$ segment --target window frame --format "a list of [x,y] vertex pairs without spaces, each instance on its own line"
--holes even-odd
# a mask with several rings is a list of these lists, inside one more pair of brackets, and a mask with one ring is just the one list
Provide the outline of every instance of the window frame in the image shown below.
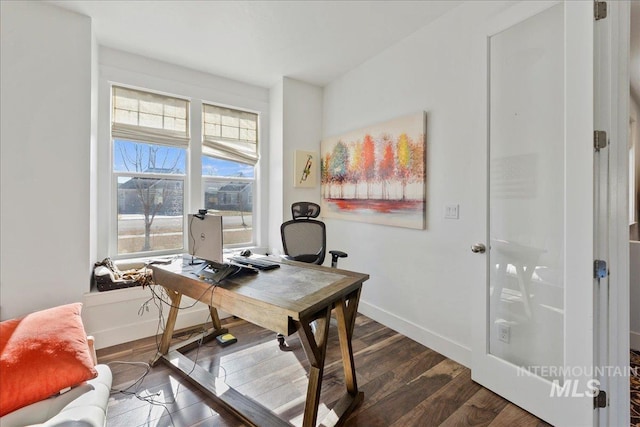
[[[201,206],[205,206],[205,199],[206,185],[207,181],[244,182],[252,182],[252,233],[251,242],[236,244],[224,244],[224,248],[233,249],[250,247],[255,249],[259,244],[259,222],[255,220],[260,216],[259,212],[260,210],[258,205],[260,185],[259,169],[260,165],[260,150],[262,143],[263,116],[261,112],[253,109],[238,107],[217,102],[213,102],[203,99],[200,106],[201,119],[200,132],[200,181],[201,189],[200,194]],[[242,154],[236,158],[230,158],[224,155],[217,155],[209,153],[204,154],[206,150],[205,146],[213,141],[204,141],[208,138],[205,134],[205,123],[204,119],[207,107],[218,108],[224,110],[230,110],[251,115],[255,115],[256,131],[255,148],[255,161],[248,158],[246,162],[241,160]],[[253,178],[243,177],[234,177],[207,175],[203,174],[202,169],[202,159],[205,157],[245,164],[253,167]],[[240,139],[238,141],[247,142],[249,141]],[[244,155],[248,155],[245,151]]]
[[[254,174],[253,178],[206,176],[202,174],[202,160],[205,155],[202,151],[204,104],[255,114],[257,127],[257,139],[261,142],[265,124],[264,120],[268,110],[262,107],[238,106],[209,101],[204,97],[197,97],[200,87],[190,90],[168,91],[160,89],[156,85],[143,82],[139,85],[132,85],[124,82],[129,78],[117,78],[107,75],[102,80],[100,94],[109,101],[100,103],[100,126],[108,147],[99,149],[98,156],[99,175],[105,179],[98,186],[98,192],[107,191],[110,197],[95,202],[104,209],[99,208],[97,246],[100,259],[107,255],[115,260],[142,259],[152,256],[173,255],[186,252],[188,235],[188,214],[196,211],[204,206],[205,184],[207,180],[228,181],[245,181],[252,182],[252,226],[251,241],[240,244],[225,244],[224,249],[253,248],[260,247],[267,219],[260,216],[266,213],[262,206],[264,197],[261,193],[266,187],[260,182],[268,177],[261,175],[261,168],[259,160],[253,165]],[[188,100],[189,123],[188,132],[190,138],[186,150],[186,165],[184,174],[157,174],[152,176],[174,180],[182,178],[184,195],[183,246],[181,250],[164,250],[118,254],[118,176],[132,176],[136,172],[114,171],[114,145],[116,139],[135,142],[152,143],[148,141],[136,141],[132,138],[114,137],[111,132],[113,104],[112,91],[113,86],[149,92]],[[255,104],[260,101],[247,98],[246,102],[241,102],[237,104]],[[259,159],[261,150],[258,144],[257,153]],[[157,145],[168,145],[163,141]],[[144,176],[151,179],[152,174]]]
[[[190,186],[189,167],[191,147],[193,138],[190,126],[192,119],[192,100],[188,97],[144,87],[133,86],[114,81],[108,81],[108,88],[109,110],[108,117],[109,139],[109,179],[111,191],[109,214],[108,241],[107,252],[112,259],[133,259],[182,253],[186,251],[186,222],[190,204],[188,198]],[[121,177],[163,179],[174,181],[182,181],[183,190],[182,223],[182,248],[119,253],[118,249],[119,238],[118,233],[119,211],[118,178]],[[186,145],[183,138],[176,138],[175,143],[172,143],[171,131],[166,137],[160,137],[159,141],[151,141],[146,128],[140,133],[145,134],[145,138],[139,138],[113,134],[114,112],[114,94],[115,88],[137,91],[185,101],[187,115],[186,120],[187,124],[185,132],[187,140]],[[185,150],[185,169],[182,174],[153,172],[147,173],[136,171],[116,171],[114,167],[115,158],[114,153],[116,140],[125,141],[133,143],[149,144]]]

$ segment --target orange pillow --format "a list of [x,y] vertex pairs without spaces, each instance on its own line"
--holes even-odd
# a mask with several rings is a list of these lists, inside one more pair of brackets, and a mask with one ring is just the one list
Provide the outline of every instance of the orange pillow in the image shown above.
[[0,323],[0,417],[22,407],[49,397],[68,387],[75,386],[98,376],[93,363],[81,317],[82,303],[74,303],[36,312],[19,319],[12,319]]

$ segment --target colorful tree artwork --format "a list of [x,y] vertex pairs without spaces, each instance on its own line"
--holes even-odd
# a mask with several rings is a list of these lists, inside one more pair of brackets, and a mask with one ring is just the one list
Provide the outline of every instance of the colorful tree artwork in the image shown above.
[[321,146],[320,166],[321,174],[322,210],[323,216],[365,222],[421,229],[425,229],[425,193],[426,159],[425,141],[426,117],[425,113],[421,112],[323,140]]

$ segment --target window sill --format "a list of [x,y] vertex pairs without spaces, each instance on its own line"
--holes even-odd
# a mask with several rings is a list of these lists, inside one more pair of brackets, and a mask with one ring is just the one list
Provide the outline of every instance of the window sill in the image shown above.
[[[104,305],[140,299],[148,299],[150,296],[149,290],[145,289],[139,286],[103,291],[99,291],[94,285],[89,292],[84,293],[84,300],[87,307]],[[167,255],[169,256],[145,257],[139,257],[113,260],[120,270],[124,270],[143,267],[150,259],[163,260],[176,258],[182,255]],[[247,248],[255,254],[266,254],[266,248],[253,247]],[[225,255],[238,255],[241,251],[240,247],[229,250],[225,249]]]

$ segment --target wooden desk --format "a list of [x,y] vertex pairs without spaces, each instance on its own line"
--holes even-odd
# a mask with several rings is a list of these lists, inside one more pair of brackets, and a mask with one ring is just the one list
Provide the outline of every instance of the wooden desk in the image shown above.
[[[309,377],[303,422],[304,427],[315,426],[317,416],[325,359],[331,313],[335,308],[345,378],[346,392],[322,423],[323,426],[341,425],[349,415],[363,400],[363,393],[358,391],[351,341],[362,285],[369,275],[319,266],[268,258],[281,263],[281,268],[261,272],[256,275],[245,275],[225,280],[218,286],[199,279],[193,273],[193,268],[185,264],[181,258],[168,265],[152,265],[154,283],[164,287],[171,300],[172,306],[168,315],[158,354],[151,364],[161,360],[184,375],[187,379],[249,424],[255,426],[291,426],[258,403],[234,390],[206,370],[196,365],[180,352],[195,348],[198,338],[180,344],[174,348],[169,348],[181,299],[185,295],[209,305],[214,329],[209,333],[208,339],[227,332],[222,328],[216,309],[230,313],[255,324],[287,336],[297,331],[310,364]],[[316,321],[316,330],[314,335],[311,326],[312,321]]]

